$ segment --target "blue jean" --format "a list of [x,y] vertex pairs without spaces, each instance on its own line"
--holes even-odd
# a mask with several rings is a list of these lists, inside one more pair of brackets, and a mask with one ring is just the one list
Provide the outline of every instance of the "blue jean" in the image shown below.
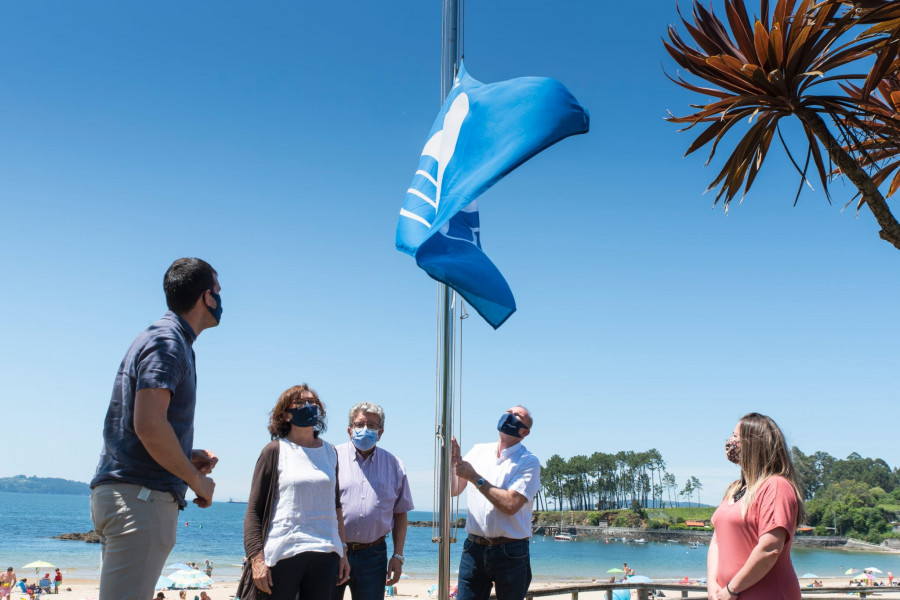
[[342,600],[345,588],[349,587],[352,600],[383,600],[385,593],[385,586],[388,562],[386,542],[382,542],[374,546],[360,550],[348,550],[347,555],[351,570],[349,580],[337,589],[333,600]]
[[532,576],[530,565],[529,539],[493,546],[481,546],[466,538],[460,561],[458,579],[458,600],[489,600],[492,584],[496,589],[497,600],[523,600],[528,589]]

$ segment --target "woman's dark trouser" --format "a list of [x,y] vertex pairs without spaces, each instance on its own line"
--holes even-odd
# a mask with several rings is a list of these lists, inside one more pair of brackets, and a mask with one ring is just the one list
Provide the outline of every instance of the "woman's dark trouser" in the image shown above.
[[469,539],[465,539],[460,561],[458,579],[458,600],[489,600],[492,584],[496,589],[497,600],[523,600],[528,589],[531,579],[529,539],[492,546],[482,546],[474,543]]
[[297,600],[299,594],[300,600],[331,600],[337,579],[339,564],[339,557],[337,553],[313,552],[303,552],[297,555],[280,560],[271,569],[273,583],[271,595],[261,594],[261,597],[271,600]]

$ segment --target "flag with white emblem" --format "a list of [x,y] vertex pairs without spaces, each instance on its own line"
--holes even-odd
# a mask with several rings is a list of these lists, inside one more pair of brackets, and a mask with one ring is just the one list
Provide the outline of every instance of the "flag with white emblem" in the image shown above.
[[588,132],[589,115],[561,83],[550,78],[524,77],[486,85],[471,78],[462,66],[432,128],[401,210],[396,237],[396,248],[415,257],[418,266],[435,279],[453,288],[496,330],[516,309],[514,297],[502,274],[481,249],[481,237],[476,199],[501,178],[542,150],[569,136]]

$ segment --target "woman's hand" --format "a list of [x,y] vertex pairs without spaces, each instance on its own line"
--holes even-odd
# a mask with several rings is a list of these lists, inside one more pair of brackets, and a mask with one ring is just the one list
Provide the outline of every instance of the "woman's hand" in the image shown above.
[[251,559],[253,581],[257,589],[267,594],[271,594],[271,587],[273,583],[270,569],[263,561],[262,551]]
[[707,578],[707,584],[708,600],[718,600],[718,594],[721,589],[720,587],[714,579]]
[[336,587],[344,583],[349,580],[350,574],[350,567],[346,554],[340,557],[340,559]]
[[729,592],[726,587],[719,587],[718,591],[715,598],[717,600],[733,600],[738,597]]

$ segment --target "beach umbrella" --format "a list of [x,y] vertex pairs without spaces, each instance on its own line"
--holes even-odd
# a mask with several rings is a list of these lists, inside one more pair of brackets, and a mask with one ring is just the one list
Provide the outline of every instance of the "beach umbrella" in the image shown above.
[[640,575],[635,575],[627,578],[627,583],[652,583],[653,581],[652,579],[646,576]]
[[621,569],[617,568],[612,568],[607,570],[607,573],[623,573],[625,572]]
[[175,571],[168,576],[173,582],[172,587],[177,589],[190,588],[208,588],[212,583],[212,579],[198,570],[192,569]]
[[875,567],[868,567],[864,569],[865,572],[882,574],[884,572],[883,571]]
[[815,574],[811,573],[806,573],[799,578],[804,579],[809,579],[807,578],[817,579],[820,577]]
[[190,570],[194,568],[186,563],[179,562],[175,563],[169,565],[165,567],[165,569],[180,570]]
[[843,573],[846,575],[850,575],[857,572],[857,570],[856,569],[851,567],[846,571]]
[[169,589],[174,584],[173,580],[165,576],[161,575],[158,579],[155,585],[154,589],[156,590]]
[[858,581],[869,579],[874,579],[874,576],[868,573],[860,573],[860,574],[854,577],[853,576],[853,580]]
[[34,568],[36,577],[39,572],[40,568],[41,569],[55,568],[55,565],[45,561],[34,561],[21,568],[25,569]]

